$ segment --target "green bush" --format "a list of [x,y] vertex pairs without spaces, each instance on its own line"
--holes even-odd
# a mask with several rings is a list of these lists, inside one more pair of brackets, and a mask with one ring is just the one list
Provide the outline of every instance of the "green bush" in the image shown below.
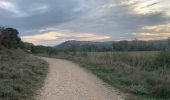
[[166,67],[170,68],[170,49],[166,49],[168,50],[163,51],[159,54],[157,56],[155,62],[155,64],[157,68],[161,67],[162,68]]

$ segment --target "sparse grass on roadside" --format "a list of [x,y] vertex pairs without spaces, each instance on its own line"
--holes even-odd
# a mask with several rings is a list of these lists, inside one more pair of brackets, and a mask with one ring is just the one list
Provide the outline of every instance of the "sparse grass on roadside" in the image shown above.
[[11,50],[5,49],[7,50],[1,50],[0,53],[0,100],[32,100],[37,90],[41,87],[46,76],[47,70],[48,70],[48,66],[46,62],[37,58],[36,58],[31,55],[26,54],[26,53],[19,49]]

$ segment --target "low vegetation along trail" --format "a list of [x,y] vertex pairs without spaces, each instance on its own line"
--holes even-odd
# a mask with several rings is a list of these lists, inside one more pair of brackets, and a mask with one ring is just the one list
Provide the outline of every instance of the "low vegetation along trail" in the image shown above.
[[75,64],[71,62],[65,60],[48,58],[41,58],[45,60],[49,63],[49,73],[45,82],[44,86],[40,92],[40,93],[37,98],[37,100],[122,100],[123,98],[122,94],[116,89],[110,87],[104,83],[99,79],[91,73],[82,68]]

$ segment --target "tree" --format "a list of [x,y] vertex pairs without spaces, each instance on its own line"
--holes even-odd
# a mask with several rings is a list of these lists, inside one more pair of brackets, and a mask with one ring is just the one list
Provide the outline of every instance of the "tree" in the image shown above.
[[86,52],[90,52],[97,51],[98,47],[97,49],[97,46],[91,44],[87,44],[83,46],[82,46],[81,50]]
[[168,37],[168,47],[170,47],[170,37]]
[[18,36],[19,32],[15,29],[11,28],[0,28],[1,31],[0,32],[1,33],[0,36],[1,36],[0,40],[0,44],[5,47],[8,48],[18,48],[21,42],[21,40]]
[[76,55],[77,51],[77,46],[74,44],[73,44],[69,46],[69,51],[73,53],[73,55]]
[[128,49],[128,41],[121,41],[113,43],[113,50],[120,51],[127,51]]

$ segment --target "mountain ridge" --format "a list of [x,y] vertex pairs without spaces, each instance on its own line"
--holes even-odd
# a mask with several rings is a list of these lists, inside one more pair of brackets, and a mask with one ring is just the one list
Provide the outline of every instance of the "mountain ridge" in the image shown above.
[[73,40],[69,40],[67,41],[66,41],[60,44],[55,46],[57,48],[63,48],[61,49],[67,48],[73,45],[75,45],[79,47],[89,45],[94,45],[98,47],[111,47],[114,41],[105,41],[101,42],[93,41],[79,41]]

